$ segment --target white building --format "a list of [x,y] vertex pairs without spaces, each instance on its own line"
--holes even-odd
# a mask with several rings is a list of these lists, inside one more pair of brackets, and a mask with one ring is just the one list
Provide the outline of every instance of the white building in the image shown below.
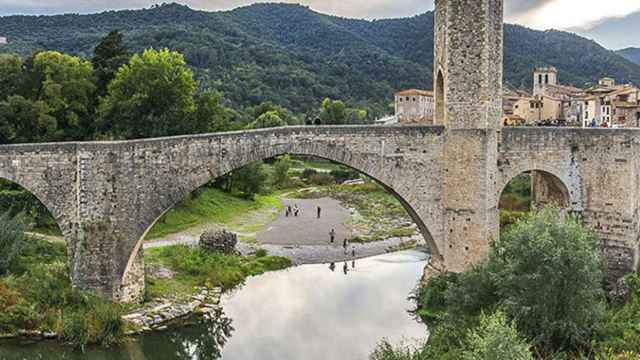
[[8,39],[5,37],[0,37],[0,45],[3,44],[8,44]]
[[433,124],[434,120],[434,116],[435,106],[433,93],[429,91],[414,89],[402,91],[395,94],[395,115],[399,124]]

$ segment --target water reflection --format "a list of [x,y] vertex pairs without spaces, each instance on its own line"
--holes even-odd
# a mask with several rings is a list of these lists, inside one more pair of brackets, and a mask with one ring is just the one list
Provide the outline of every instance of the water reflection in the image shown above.
[[386,337],[392,342],[399,342],[404,339],[426,338],[426,327],[416,322],[408,312],[413,307],[407,298],[422,274],[426,261],[426,255],[420,252],[408,251],[363,260],[342,263],[342,271],[335,271],[338,264],[320,265],[307,265],[250,279],[240,292],[224,299],[225,312],[233,319],[236,331],[223,350],[223,360],[276,360],[291,359],[322,360],[327,359],[356,360],[366,359],[381,338]]
[[82,359],[99,360],[214,360],[222,358],[222,349],[233,332],[232,320],[227,317],[221,312],[215,320],[204,323],[200,323],[196,326],[191,326],[129,340],[117,347],[106,349],[95,347],[88,347],[85,353],[61,346],[54,342],[42,342],[38,343],[14,341],[0,343],[0,360],[30,360],[35,359],[50,360],[78,360]]
[[336,264],[302,266],[249,279],[243,288],[223,299],[226,315],[222,314],[217,321],[136,338],[116,348],[107,349],[89,348],[84,355],[51,342],[32,344],[16,342],[0,342],[0,360],[44,359],[63,360],[176,360],[288,360],[292,359],[321,360],[329,359],[356,360],[366,359],[381,338],[386,338],[396,343],[406,339],[423,339],[426,335],[426,327],[414,320],[408,311],[412,306],[407,297],[420,277],[426,262],[426,254],[413,251],[407,251],[358,261],[357,268],[355,261],[342,263],[342,271],[336,271]]

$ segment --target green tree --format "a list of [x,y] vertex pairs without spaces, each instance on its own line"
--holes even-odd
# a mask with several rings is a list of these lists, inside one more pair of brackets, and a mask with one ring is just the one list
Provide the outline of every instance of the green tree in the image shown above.
[[329,125],[336,125],[345,124],[347,117],[346,110],[346,106],[344,102],[339,100],[334,101],[328,98],[326,98],[322,103],[320,117],[322,124]]
[[94,49],[94,56],[92,60],[97,80],[97,92],[98,96],[106,96],[108,84],[114,79],[119,68],[127,63],[131,56],[123,42],[123,35],[119,31],[114,30],[101,40],[101,41]]
[[179,53],[164,49],[159,51],[150,49],[145,51],[142,55],[134,55],[128,63],[120,68],[115,78],[108,87],[108,95],[102,100],[99,111],[102,130],[117,138],[139,138],[157,136],[164,136],[184,134],[198,131],[196,120],[193,115],[196,110],[194,97],[197,86],[191,70],[187,67],[183,56]]
[[239,193],[244,197],[248,199],[252,199],[264,189],[268,176],[265,170],[262,162],[257,162],[235,170],[228,174],[219,178],[215,181],[215,185],[227,192],[232,193]]
[[248,128],[253,129],[270,128],[277,127],[286,126],[286,122],[281,118],[277,111],[270,111],[265,113],[264,113],[257,118],[253,123],[249,124]]
[[23,75],[22,64],[22,60],[17,55],[7,54],[0,54],[0,101],[2,101],[13,95],[17,95],[20,89]]
[[492,248],[489,263],[489,271],[494,272],[495,285],[506,314],[517,322],[519,330],[535,344],[551,350],[564,349],[574,349],[588,344],[603,314],[604,297],[602,283],[604,279],[600,245],[596,236],[582,226],[576,218],[559,214],[559,209],[547,208],[533,214],[512,226]]
[[10,216],[9,212],[6,212],[0,215],[0,276],[6,273],[15,259],[19,256],[24,244],[25,238],[25,232],[27,229],[27,224],[21,216],[13,217]]
[[283,156],[277,160],[274,166],[273,177],[273,185],[276,187],[282,188],[286,187],[289,183],[289,171],[291,167],[291,161],[289,156]]
[[33,63],[31,71],[34,75],[33,78],[42,80],[37,90],[31,92],[37,94],[32,100],[44,102],[48,106],[50,114],[56,119],[58,126],[58,132],[53,140],[83,139],[91,134],[93,126],[93,99],[95,88],[92,66],[90,62],[71,56],[52,51],[39,52],[33,59]]
[[529,350],[530,346],[519,335],[514,322],[509,323],[503,312],[497,312],[489,316],[483,315],[480,318],[480,325],[474,329],[470,330],[467,336],[468,348],[463,352],[463,360],[495,360],[499,359],[512,360],[533,360],[532,354]]
[[33,101],[20,96],[11,96],[6,100],[0,102],[0,143],[13,143],[44,142],[58,138],[61,132],[58,127],[56,119],[51,113],[49,106],[43,101]]
[[221,96],[219,93],[209,92],[204,92],[196,95],[195,99],[196,111],[193,115],[193,126],[196,131],[219,132],[229,130],[230,125],[223,106],[221,106]]

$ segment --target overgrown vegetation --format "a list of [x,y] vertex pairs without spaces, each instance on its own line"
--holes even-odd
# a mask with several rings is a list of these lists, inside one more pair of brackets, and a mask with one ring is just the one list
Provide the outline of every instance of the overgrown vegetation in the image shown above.
[[[637,319],[640,314],[638,303],[640,289],[636,274],[626,279],[631,289],[629,297],[623,304],[609,302],[605,299],[603,262],[597,238],[572,217],[564,217],[557,209],[547,208],[528,215],[517,222],[504,233],[500,241],[493,243],[486,261],[460,274],[444,273],[431,278],[416,291],[417,314],[425,321],[431,332],[429,343],[408,353],[424,354],[424,357],[401,357],[397,359],[528,359],[532,357],[546,359],[636,359],[640,353],[640,332],[637,326]],[[378,351],[386,349],[391,355],[374,359],[396,359],[393,355],[407,353],[408,349],[393,349],[382,343]]]
[[147,279],[147,296],[152,297],[170,295],[176,295],[173,291],[177,287],[192,286],[205,286],[212,287],[219,286],[228,291],[243,283],[247,277],[258,275],[268,271],[281,270],[292,266],[288,258],[267,256],[265,252],[260,252],[248,257],[210,253],[201,249],[178,245],[148,250],[145,254],[145,262],[150,263],[160,264],[177,272],[175,279]]
[[274,195],[256,195],[253,200],[245,199],[212,187],[206,187],[197,191],[170,210],[152,227],[147,236],[148,239],[158,238],[204,224],[215,222],[222,225],[234,225],[239,216],[255,211],[262,211],[283,208],[281,203]]
[[122,310],[120,306],[112,304],[92,294],[72,288],[66,263],[66,250],[64,244],[54,244],[24,236],[25,225],[20,217],[13,219],[6,215],[0,216],[0,229],[10,229],[0,233],[0,240],[3,246],[12,243],[9,248],[18,250],[9,252],[14,261],[5,261],[7,257],[4,249],[0,249],[0,255],[7,266],[3,274],[0,273],[0,333],[8,333],[20,330],[37,330],[56,334],[58,338],[80,348],[90,343],[97,343],[107,346],[118,342],[123,339],[125,324],[121,318]]

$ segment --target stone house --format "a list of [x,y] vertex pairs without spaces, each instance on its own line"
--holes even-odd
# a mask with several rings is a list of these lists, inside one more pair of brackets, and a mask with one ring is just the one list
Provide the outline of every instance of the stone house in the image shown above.
[[0,45],[4,44],[8,44],[8,40],[7,37],[0,37]]
[[434,101],[433,92],[424,90],[410,89],[395,93],[395,113],[398,123],[403,124],[434,124],[434,112],[435,106]]

